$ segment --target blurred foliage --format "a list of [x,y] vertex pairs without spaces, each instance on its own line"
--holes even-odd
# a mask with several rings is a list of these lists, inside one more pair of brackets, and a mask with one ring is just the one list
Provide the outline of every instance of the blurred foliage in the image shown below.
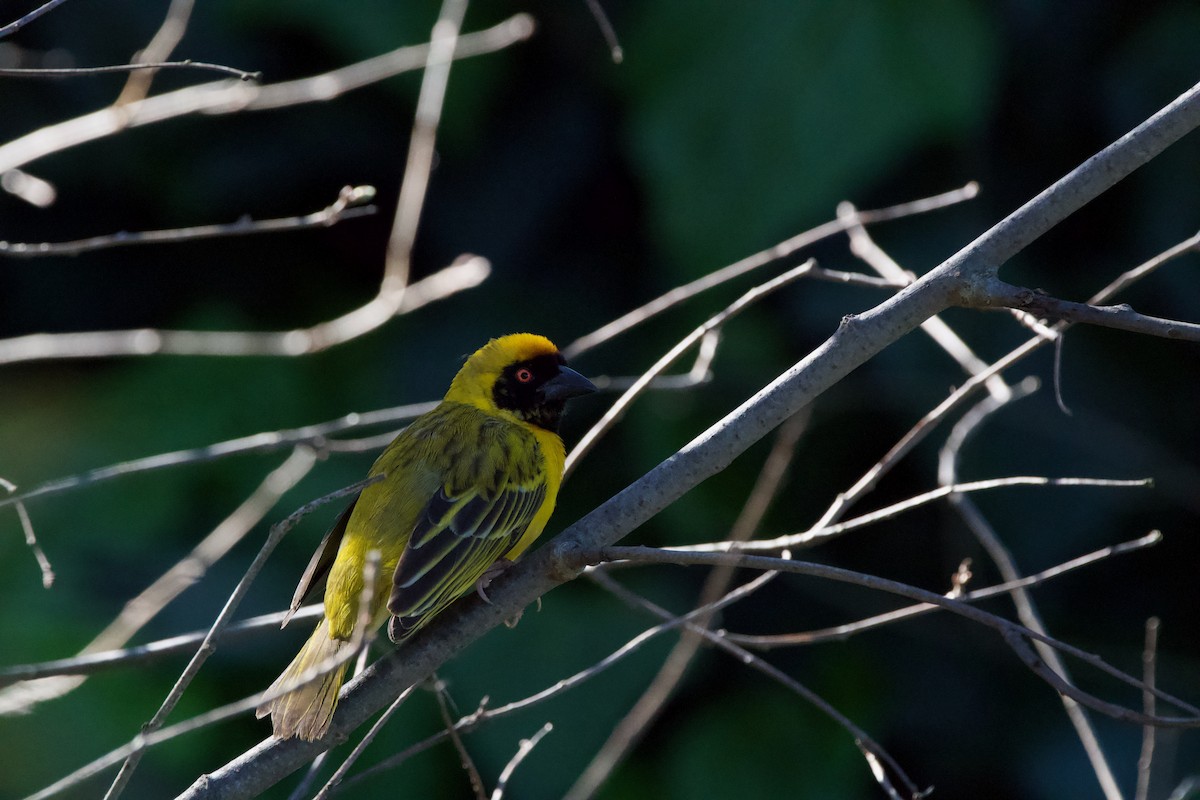
[[[542,331],[564,344],[663,291],[832,217],[838,200],[885,206],[980,180],[984,193],[967,206],[877,227],[877,240],[905,266],[921,273],[1200,79],[1200,13],[1193,2],[763,2],[739,6],[605,0],[627,58],[613,66],[584,3],[475,3],[468,31],[527,10],[540,26],[530,43],[455,65],[414,269],[419,278],[469,251],[489,257],[496,271],[484,285],[329,352],[296,360],[163,357],[7,365],[0,377],[0,475],[25,487],[116,462],[439,396],[464,355],[490,336],[519,329]],[[370,297],[378,280],[420,76],[414,72],[326,103],[243,115],[185,117],[72,148],[26,166],[58,188],[58,203],[43,211],[0,194],[0,240],[59,241],[114,232],[308,213],[331,203],[342,184],[378,186],[380,214],[315,231],[0,263],[0,335],[141,327],[281,329],[332,318]],[[1062,392],[1073,414],[1064,417],[1047,389],[996,416],[964,455],[964,479],[1024,474],[1155,477],[1154,490],[1012,489],[977,499],[1027,571],[1160,528],[1168,538],[1155,550],[1095,567],[1037,590],[1050,631],[1136,674],[1145,617],[1163,618],[1159,684],[1195,701],[1200,671],[1195,565],[1200,562],[1200,359],[1194,346],[1083,328],[1065,337]],[[852,716],[941,798],[1097,796],[1094,778],[1054,695],[990,635],[959,620],[929,617],[839,644],[771,652],[767,658]],[[243,500],[285,454],[247,455],[125,478],[30,503],[30,513],[59,580],[46,592],[10,511],[0,515],[0,663],[12,664],[71,655]],[[718,654],[706,651],[602,797],[881,797],[848,736],[803,702]],[[683,445],[826,338],[842,316],[877,304],[880,293],[810,282],[787,289],[729,325],[709,386],[644,398],[566,486],[552,529],[568,524]],[[788,482],[762,528],[772,535],[804,528],[963,376],[921,334],[912,334],[832,389],[816,407]],[[267,82],[302,77],[425,39],[438,9],[433,2],[226,0],[199,4],[176,56],[262,70]],[[1007,265],[1005,276],[1076,299],[1195,231],[1200,214],[1200,141],[1195,133]],[[555,591],[513,631],[497,630],[463,653],[442,674],[461,712],[518,699],[593,663],[652,622],[582,581]],[[0,798],[26,795],[132,737],[161,701],[185,660],[175,656],[142,668],[104,673],[29,716],[0,719]],[[665,637],[581,688],[466,736],[487,782],[547,718],[557,726],[515,775],[513,797],[560,797],[651,678],[672,640]],[[974,557],[980,585],[996,576],[954,516],[934,507],[833,542],[813,555],[828,562],[940,589],[963,557]],[[0,63],[89,65],[124,62],[154,34],[168,3],[67,4],[0,43]],[[373,454],[330,456],[241,545],[137,638],[141,642],[208,625],[274,521],[311,498],[359,479]],[[729,630],[775,633],[838,624],[894,605],[875,594],[786,577],[725,615]],[[655,544],[713,540],[732,525],[770,444],[764,441],[629,538]],[[127,797],[169,797],[260,739],[265,724],[243,718],[153,749],[137,772]],[[291,656],[303,632],[289,629],[222,646],[171,719],[178,720],[265,687]],[[108,104],[121,89],[121,76],[49,81],[0,79],[0,143]],[[752,285],[745,277],[579,359],[585,374],[636,374],[686,331]],[[360,785],[349,796],[470,797],[456,754],[443,745]],[[242,616],[281,608],[335,508],[327,508],[292,534],[251,592]],[[1194,255],[1156,275],[1126,298],[1146,313],[1195,319],[1200,300]],[[435,702],[419,691],[365,758],[371,764],[441,728]],[[947,314],[983,358],[997,358],[1026,337],[1003,314]],[[683,611],[698,593],[703,571],[662,568],[620,575],[658,602]],[[937,436],[880,486],[873,508],[933,486]],[[1193,733],[1165,738],[1155,798],[1200,766],[1200,744]],[[1102,720],[1098,729],[1123,786],[1132,788],[1140,730]],[[607,401],[591,397],[574,407],[563,434],[574,442]],[[812,249],[827,267],[856,268],[840,240]],[[155,92],[207,80],[199,73],[160,73]],[[1130,705],[1139,698],[1087,674],[1084,686]],[[1048,351],[1012,373],[1052,379]],[[0,24],[37,4],[6,4]],[[97,797],[98,780],[69,795]]]

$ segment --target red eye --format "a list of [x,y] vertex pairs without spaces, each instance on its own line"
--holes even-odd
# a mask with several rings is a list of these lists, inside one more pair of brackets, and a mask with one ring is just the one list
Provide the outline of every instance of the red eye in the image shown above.
[[530,383],[533,379],[533,374],[531,370],[527,368],[521,368],[517,370],[516,375],[517,380],[521,383]]

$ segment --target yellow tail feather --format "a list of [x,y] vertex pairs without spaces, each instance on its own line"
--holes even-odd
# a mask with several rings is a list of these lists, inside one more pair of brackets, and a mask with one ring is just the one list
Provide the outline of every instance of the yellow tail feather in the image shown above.
[[[328,729],[336,706],[346,667],[344,663],[325,674],[273,700],[260,705],[255,712],[258,718],[271,714],[274,735],[279,738],[297,737],[307,741],[313,741],[324,736]],[[304,673],[323,664],[328,666],[350,642],[329,637],[327,621],[322,619],[308,640],[291,663],[269,688],[268,693],[296,684]]]

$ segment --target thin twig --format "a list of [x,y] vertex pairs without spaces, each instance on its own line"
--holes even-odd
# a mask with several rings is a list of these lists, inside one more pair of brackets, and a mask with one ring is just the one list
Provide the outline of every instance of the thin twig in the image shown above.
[[681,552],[762,552],[787,548],[810,547],[853,530],[883,521],[937,500],[963,494],[1020,486],[1045,487],[1068,487],[1145,488],[1153,486],[1152,479],[1115,480],[1071,477],[1065,478],[1051,478],[1040,476],[1012,476],[1003,478],[976,481],[939,487],[843,522],[779,537],[738,542],[723,541],[681,546],[672,549]]
[[[435,154],[434,149],[451,67],[459,40],[460,27],[467,8],[467,0],[444,0],[432,33],[411,131],[405,168],[386,256],[384,273],[379,296],[394,304],[398,313],[407,286],[412,252]],[[348,321],[357,318],[347,315],[344,319]]]
[[690,348],[760,299],[808,274],[815,267],[811,260],[780,274],[771,280],[754,287],[721,311],[708,319],[678,342],[637,379],[631,387],[625,391],[579,441],[567,457],[565,464],[564,477],[569,476],[578,462],[585,456],[599,439],[618,421],[634,400],[644,392],[652,380],[667,370]]
[[[1157,729],[1153,726],[1143,726],[1141,748],[1137,765],[1137,779],[1135,800],[1147,800],[1149,796]],[[1151,617],[1146,621],[1142,659],[1143,665],[1143,683],[1151,689],[1156,685],[1156,663],[1160,622],[1157,617]],[[1148,689],[1143,692],[1143,712],[1148,716],[1154,716],[1156,712],[1156,698],[1153,692]]]
[[[210,710],[195,717],[149,733],[140,734],[124,745],[96,759],[31,796],[27,800],[44,800],[59,794],[138,753],[166,741],[245,713],[309,683],[315,681],[356,657],[362,648],[369,645],[375,634],[370,625],[358,625],[355,630],[350,647],[301,673],[292,684],[256,694]],[[311,501],[272,526],[264,543],[243,576],[227,604],[236,605],[280,541],[305,516],[326,503],[353,493],[378,480],[377,476],[338,490]],[[331,741],[327,740],[322,743],[308,743],[314,755],[330,745]]]
[[[87,645],[79,655],[84,656],[122,646],[184,591],[200,579],[213,564],[223,557],[268,514],[282,496],[306,476],[316,462],[316,455],[309,447],[297,446],[291,455],[278,467],[267,475],[253,493],[215,528],[186,556],[125,605],[116,618]],[[81,685],[85,679],[80,673],[69,677],[59,673],[59,677],[44,678],[0,689],[0,714],[27,713],[35,704],[60,697]]]
[[607,15],[600,5],[599,0],[585,0],[587,6],[596,22],[609,49],[611,59],[616,64],[622,63],[624,58],[623,49],[619,43],[614,29]]
[[[171,0],[164,19],[146,47],[134,54],[132,62],[162,62],[168,59],[182,40],[186,32],[194,7],[194,0]],[[114,106],[121,106],[133,101],[144,99],[148,94],[157,70],[132,72],[129,76],[123,88],[114,102]]]
[[[621,317],[574,341],[563,349],[564,356],[571,359],[621,334],[651,318],[701,293],[761,267],[779,260],[823,239],[845,231],[847,223],[836,219],[816,227],[677,288],[627,313]],[[858,212],[860,222],[869,223],[898,219],[947,207],[974,198],[978,192],[978,184],[971,182],[960,188],[930,197],[881,209]]]
[[[45,127],[0,145],[0,174],[46,156],[132,128],[161,122],[190,114],[223,115],[329,101],[349,92],[403,73],[423,68],[428,60],[429,44],[400,47],[375,57],[327,72],[300,79],[262,85],[244,82],[218,81],[155,95],[117,107],[112,106]],[[535,29],[532,19],[528,14],[517,14],[489,28],[461,36],[455,54],[456,59],[493,53],[528,39]]]
[[322,450],[328,436],[342,431],[411,419],[432,409],[437,403],[433,401],[362,412],[352,412],[336,419],[299,428],[258,433],[201,447],[163,453],[106,466],[75,475],[51,480],[24,492],[6,498],[0,497],[0,507],[70,491],[128,475],[170,467],[202,463],[237,454],[266,453],[303,444]]
[[0,365],[35,360],[126,357],[164,354],[239,357],[250,355],[293,357],[322,351],[346,342],[367,332],[366,323],[379,327],[398,314],[408,313],[427,304],[480,285],[490,274],[490,264],[479,256],[464,256],[451,265],[409,286],[397,311],[391,303],[375,299],[343,316],[309,327],[276,332],[168,330],[143,329],[46,334],[33,334],[0,340]]
[[1200,323],[1156,317],[1138,313],[1127,304],[1102,306],[1059,299],[1041,292],[996,281],[990,281],[985,300],[982,296],[978,305],[985,307],[1005,307],[1018,308],[1042,317],[1074,323],[1081,323],[1181,341],[1200,342]]
[[225,65],[186,59],[181,61],[147,62],[87,67],[53,68],[0,68],[0,76],[19,78],[46,78],[57,79],[106,74],[167,69],[194,70],[216,72],[245,81],[255,81],[261,79],[262,72],[243,70]]
[[435,678],[435,693],[446,733],[452,743],[459,758],[460,764],[468,777],[472,792],[476,800],[487,800],[487,794],[483,784],[482,778],[474,762],[466,748],[450,714],[447,697],[444,684]]
[[[1154,692],[1155,696],[1170,703],[1191,716],[1147,716],[1138,711],[1109,703],[1069,687],[1071,695],[1095,710],[1123,721],[1177,728],[1200,728],[1200,708],[1155,688],[1147,687],[1139,680],[1113,667],[1098,656],[952,598],[880,577],[811,562],[728,553],[695,553],[666,548],[607,546],[579,556],[591,563],[627,560],[650,564],[705,565],[731,564],[742,568],[778,571],[799,574],[856,585],[935,605],[1004,634],[1011,647],[1010,636],[1019,642],[1030,641],[1045,642],[1060,651],[1082,661],[1128,685]],[[1034,672],[1063,692],[1064,685],[1055,673],[1040,668]],[[1018,652],[1024,661],[1028,658],[1023,652]]]
[[[757,670],[800,696],[850,733],[856,746],[866,759],[875,779],[892,800],[902,800],[883,765],[891,768],[905,785],[908,798],[923,798],[929,790],[921,792],[891,755],[861,728],[817,694],[758,656],[726,640],[716,632],[694,626],[689,629],[731,655],[741,663]],[[603,587],[632,605],[643,608],[662,618],[672,618],[671,613],[632,591],[603,573],[597,573],[596,579]]]
[[[958,476],[958,461],[967,442],[978,432],[985,421],[1009,402],[1026,396],[1022,391],[1005,398],[987,397],[962,417],[952,430],[939,454],[938,479],[942,485],[954,485]],[[996,566],[1003,580],[1013,582],[1020,580],[1021,574],[1011,553],[973,500],[962,493],[953,492],[948,497],[949,504],[959,515]],[[1070,696],[1064,694],[1061,699],[1069,720],[1075,730],[1106,800],[1124,800],[1095,730],[1084,708]],[[1023,588],[1017,588],[1011,595],[1020,620],[1027,628],[1042,633],[1048,632],[1031,595]],[[1046,644],[1033,642],[1038,654],[1064,682],[1071,683],[1070,672],[1058,653]]]
[[507,764],[500,774],[495,788],[491,795],[489,800],[501,800],[508,783],[516,769],[546,735],[554,729],[552,723],[546,722],[534,735],[527,739],[521,739],[517,751]]
[[[273,548],[264,547],[239,582],[214,621],[203,641],[155,714],[141,729],[142,736],[160,729],[208,658],[215,652],[219,636],[228,625]],[[163,597],[157,599],[149,610],[155,613],[171,599],[203,575],[203,568],[197,570],[197,561],[205,566],[226,553],[250,527],[242,523],[233,536],[223,532],[219,538],[217,530],[211,536],[213,553],[202,552],[199,547],[195,556],[181,563],[179,573],[171,570],[142,596],[148,598],[154,594],[154,589],[161,584]],[[308,447],[297,447],[285,463],[269,475],[258,492],[266,496],[254,510],[251,503],[258,498],[252,497],[242,508],[253,508],[255,520],[261,519],[280,497],[310,471],[316,462],[316,454]],[[103,800],[118,800],[145,752],[139,748],[128,756],[106,794]],[[374,570],[368,557],[368,565],[373,580]]]
[[[182,634],[136,646],[95,652],[63,659],[16,665],[0,668],[0,687],[19,682],[59,675],[85,675],[119,667],[134,666],[177,653],[194,651],[195,646],[202,642],[208,629]],[[235,639],[266,630],[277,630],[290,612],[280,611],[232,623],[222,632],[221,639]],[[315,603],[299,608],[290,618],[294,620],[314,619],[324,613],[323,604]]]
[[365,750],[395,713],[417,688],[417,683],[400,693],[395,700],[379,717],[360,741],[314,798],[314,800],[326,800],[330,795],[338,790],[350,768],[355,764]]
[[[24,536],[25,542],[33,555],[41,573],[43,588],[50,589],[53,584],[55,577],[51,563],[38,541],[29,515],[24,503],[17,500],[13,500]],[[0,478],[0,485],[10,496],[16,494],[17,485],[1,477]]]
[[255,220],[245,217],[233,223],[196,226],[182,228],[136,232],[123,232],[63,242],[27,243],[0,241],[0,255],[29,258],[44,256],[75,255],[110,248],[136,245],[186,242],[210,238],[220,238],[333,226],[342,221],[376,213],[376,207],[367,204],[375,197],[375,188],[370,186],[346,186],[341,189],[335,202],[323,209],[306,215],[262,220]]
[[[600,749],[580,775],[566,795],[567,800],[590,800],[609,777],[618,764],[647,732],[666,704],[705,639],[687,630],[670,652],[652,681],[634,705],[618,723]],[[808,422],[808,415],[803,413],[794,417],[780,427],[774,444],[760,472],[758,479],[731,530],[729,540],[740,542],[750,538],[758,527],[781,485],[793,457],[796,445]],[[731,566],[712,570],[700,593],[699,607],[713,609],[694,616],[688,627],[709,628],[713,623],[717,612],[714,604],[726,593],[735,571]]]
[[[805,632],[781,634],[751,635],[723,632],[731,642],[760,649],[772,649],[778,647],[806,645],[830,641],[842,641],[862,632],[939,610],[937,606],[923,603],[913,605],[838,626]],[[969,603],[1012,593],[1013,589],[1033,587],[1106,559],[1138,551],[1159,544],[1163,537],[1159,531],[1153,531],[1143,537],[1104,548],[1019,579],[959,594],[954,598]]]
[[14,21],[0,28],[0,38],[8,36],[16,32],[26,25],[65,2],[67,0],[49,0],[45,3]]
[[[673,618],[642,632],[596,663],[529,696],[494,708],[488,706],[489,699],[485,698],[474,712],[459,719],[455,724],[455,730],[466,732],[492,719],[508,715],[549,700],[590,680],[639,650],[648,642],[658,636],[676,629],[699,615],[712,613],[752,594],[768,582],[771,573],[764,573],[738,587],[711,605],[694,609],[687,614]],[[348,786],[377,773],[395,768],[413,756],[448,738],[448,732],[442,731],[365,770],[349,782]],[[588,571],[590,578],[597,571]]]

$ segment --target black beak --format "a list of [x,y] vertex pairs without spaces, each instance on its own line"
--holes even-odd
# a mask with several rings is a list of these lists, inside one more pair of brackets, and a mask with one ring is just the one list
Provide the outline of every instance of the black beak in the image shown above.
[[541,388],[543,396],[546,401],[564,401],[571,398],[596,391],[596,386],[584,376],[566,366],[560,366],[558,374],[544,383]]

